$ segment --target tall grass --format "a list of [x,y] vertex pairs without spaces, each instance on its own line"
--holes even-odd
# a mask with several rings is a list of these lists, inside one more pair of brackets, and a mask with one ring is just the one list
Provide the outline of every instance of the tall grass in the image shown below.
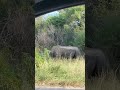
[[112,69],[109,73],[105,74],[104,73],[99,77],[93,78],[92,80],[86,79],[86,87],[84,87],[88,90],[120,90],[120,82],[117,77],[115,73],[114,71],[113,73]]
[[[37,67],[36,65],[35,70],[35,79],[36,85],[43,85],[58,86],[68,86],[83,87],[85,84],[85,63],[83,58],[79,59],[81,60],[77,59],[73,59],[75,60],[69,59],[70,60],[64,59],[50,59],[52,58],[44,59],[45,58],[41,59],[45,61],[39,66],[41,67]],[[40,62],[42,61],[36,58],[37,59],[36,61]],[[39,55],[39,56],[43,57],[40,55]]]

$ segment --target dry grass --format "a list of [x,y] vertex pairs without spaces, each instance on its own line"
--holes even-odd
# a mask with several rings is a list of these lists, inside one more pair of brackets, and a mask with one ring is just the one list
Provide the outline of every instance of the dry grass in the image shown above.
[[101,75],[102,76],[98,78],[94,78],[92,81],[88,81],[88,79],[86,79],[86,83],[87,81],[86,85],[86,89],[89,90],[120,90],[120,83],[118,79],[117,78],[116,74],[112,71],[110,72],[106,75],[105,74]]
[[36,68],[35,72],[36,70],[35,77],[37,86],[38,85],[42,85],[57,86],[69,86],[80,87],[84,87],[85,83],[85,62],[83,58],[82,57],[79,61],[79,59],[73,60],[69,60],[63,59],[65,60],[58,59],[54,60],[52,59],[47,62],[48,61],[44,62],[42,66],[38,68],[36,66]]

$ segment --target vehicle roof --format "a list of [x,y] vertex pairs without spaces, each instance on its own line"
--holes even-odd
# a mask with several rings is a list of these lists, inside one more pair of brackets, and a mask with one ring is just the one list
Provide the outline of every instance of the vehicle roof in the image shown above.
[[81,5],[85,4],[85,0],[35,0],[35,7],[34,5],[35,13],[35,17],[48,13],[52,11],[58,10],[64,8],[68,8],[66,7]]

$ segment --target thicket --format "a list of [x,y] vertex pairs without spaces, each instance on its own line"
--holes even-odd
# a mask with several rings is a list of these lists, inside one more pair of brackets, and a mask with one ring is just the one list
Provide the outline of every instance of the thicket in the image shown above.
[[83,4],[82,6],[78,6],[64,9],[57,11],[59,13],[53,16],[50,16],[50,15],[46,18],[44,19],[43,17],[45,16],[41,16],[37,18],[36,19],[35,23],[36,41],[36,47],[43,49],[46,48],[50,49],[52,46],[57,45],[63,45],[70,46],[68,45],[75,46],[76,46],[80,48],[81,49],[83,49],[85,45],[85,7]]
[[34,35],[34,30],[33,32],[34,26],[34,16],[33,9],[34,1],[32,0],[0,0],[0,90],[30,90],[34,88],[34,84],[33,86],[34,80],[34,58],[30,56],[34,56],[34,51],[32,54],[31,51],[34,50],[34,40],[35,42]]

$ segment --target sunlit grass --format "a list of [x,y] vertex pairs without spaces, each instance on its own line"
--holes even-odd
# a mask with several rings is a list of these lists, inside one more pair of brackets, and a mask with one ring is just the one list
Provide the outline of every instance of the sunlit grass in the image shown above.
[[79,59],[81,60],[78,59],[74,60],[70,59],[72,60],[60,59],[49,59],[49,60],[44,62],[41,67],[36,67],[35,72],[35,74],[36,84],[40,85],[61,86],[70,86],[83,87],[85,84],[85,62],[83,58]]

